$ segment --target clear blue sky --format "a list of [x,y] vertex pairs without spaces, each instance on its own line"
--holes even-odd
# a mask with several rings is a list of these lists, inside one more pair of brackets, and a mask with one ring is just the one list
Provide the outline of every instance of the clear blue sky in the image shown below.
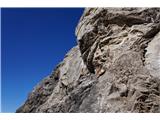
[[[1,74],[0,75],[0,113],[1,111]],[[1,27],[1,8],[0,10],[0,29]],[[1,39],[1,28],[0,30],[0,41]],[[1,52],[1,41],[0,43],[0,54]],[[1,55],[0,57],[0,66],[1,68]],[[1,69],[0,68],[0,73],[1,73]]]
[[59,62],[63,60],[64,56],[72,47],[76,45],[75,28],[83,12],[83,8],[68,8],[64,9],[60,8],[35,8],[37,9],[31,8],[18,8],[20,9],[12,8],[3,8],[1,11],[2,18],[1,22],[2,34],[1,32],[2,38],[2,112],[15,112],[18,107],[26,100],[29,92],[31,92],[34,86],[45,77],[51,73],[54,68]]

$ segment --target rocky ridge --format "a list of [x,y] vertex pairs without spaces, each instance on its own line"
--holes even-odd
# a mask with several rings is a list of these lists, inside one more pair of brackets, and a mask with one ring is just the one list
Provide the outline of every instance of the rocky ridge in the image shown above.
[[77,41],[78,45],[71,49],[65,57],[63,61],[59,64],[52,74],[40,82],[30,94],[24,104],[16,112],[74,112],[132,112],[160,112],[160,8],[86,8],[80,20],[76,30]]

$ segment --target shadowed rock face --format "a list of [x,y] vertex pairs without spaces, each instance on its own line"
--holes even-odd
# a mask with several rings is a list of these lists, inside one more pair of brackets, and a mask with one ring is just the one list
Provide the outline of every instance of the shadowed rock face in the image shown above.
[[160,8],[86,8],[76,29],[76,33],[78,45],[70,50],[61,63],[57,67],[52,74],[35,87],[24,104],[15,112],[160,112]]

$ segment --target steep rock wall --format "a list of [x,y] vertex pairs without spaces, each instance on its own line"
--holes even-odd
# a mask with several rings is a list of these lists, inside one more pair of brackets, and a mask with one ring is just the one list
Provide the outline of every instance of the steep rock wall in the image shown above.
[[77,43],[79,44],[68,52],[62,63],[59,64],[52,74],[36,86],[29,96],[24,105],[17,110],[17,112],[160,112],[160,8],[86,8],[76,29]]

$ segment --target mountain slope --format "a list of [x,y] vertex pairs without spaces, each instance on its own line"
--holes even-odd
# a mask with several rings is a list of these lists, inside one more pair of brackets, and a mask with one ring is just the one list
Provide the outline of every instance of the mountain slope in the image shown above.
[[53,73],[36,86],[29,96],[24,104],[15,112],[89,112],[160,112],[160,8],[86,8],[82,16],[76,29],[77,41],[78,45],[71,49],[60,64],[56,68]]

